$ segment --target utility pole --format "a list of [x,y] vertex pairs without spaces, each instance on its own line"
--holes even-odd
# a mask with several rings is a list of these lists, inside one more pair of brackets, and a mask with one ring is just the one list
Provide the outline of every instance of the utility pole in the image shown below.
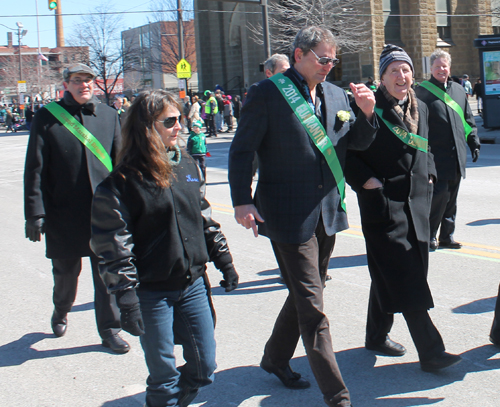
[[184,59],[185,54],[184,49],[184,41],[183,36],[184,38],[183,29],[182,2],[181,0],[177,0],[177,11],[178,17],[177,21],[178,29],[178,37],[179,53],[180,59]]

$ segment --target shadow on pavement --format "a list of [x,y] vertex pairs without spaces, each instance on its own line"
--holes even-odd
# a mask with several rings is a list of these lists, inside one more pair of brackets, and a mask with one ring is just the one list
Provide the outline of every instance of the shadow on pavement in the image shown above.
[[76,305],[73,305],[73,306],[70,312],[79,312],[91,310],[94,310],[94,302],[88,302],[88,303]]
[[40,332],[26,334],[17,340],[4,345],[0,347],[0,367],[17,366],[22,364],[30,360],[63,356],[91,352],[106,352],[106,348],[102,347],[101,344],[83,346],[71,348],[60,349],[38,350],[32,348],[33,345],[45,339],[56,339],[54,335]]
[[453,313],[464,314],[479,314],[493,311],[495,308],[496,300],[496,296],[493,297],[480,299],[479,299],[469,303],[453,308],[452,311]]
[[241,295],[254,294],[274,291],[286,289],[286,288],[280,281],[278,277],[276,278],[268,278],[270,279],[252,281],[239,283],[237,289],[231,292],[226,293],[224,288],[217,286],[212,286],[212,295]]
[[472,222],[466,224],[466,225],[471,226],[481,226],[495,224],[500,224],[500,219],[496,218],[492,219],[485,219],[479,220]]
[[348,256],[340,256],[332,257],[329,262],[329,269],[338,268],[352,267],[365,266],[367,265],[367,257],[365,253],[360,255]]
[[[491,359],[499,350],[489,344],[462,353],[463,360],[461,364],[438,373],[425,373],[420,370],[418,362],[404,363],[380,366],[375,366],[376,360],[375,354],[362,348],[353,348],[336,353],[338,363],[351,393],[354,405],[376,407],[403,407],[433,405],[446,399],[444,398],[434,398],[402,396],[402,394],[440,388],[454,382],[463,380],[466,374],[486,370],[500,369],[500,359]],[[258,366],[240,366],[216,372],[214,384],[201,389],[193,404],[205,407],[240,406],[248,400],[257,398],[261,407],[310,407],[323,406],[322,397],[311,372],[306,356],[292,359],[291,364],[293,369],[299,372],[312,383],[311,388],[299,391],[286,389],[276,377],[265,372]],[[101,407],[132,407],[141,406],[144,399],[144,392],[135,395],[104,403]]]

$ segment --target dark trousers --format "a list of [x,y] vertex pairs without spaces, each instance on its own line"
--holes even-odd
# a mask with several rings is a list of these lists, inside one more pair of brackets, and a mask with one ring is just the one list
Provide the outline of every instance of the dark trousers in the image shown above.
[[490,334],[490,336],[496,343],[500,343],[500,287],[499,285],[499,290],[496,302],[495,310],[494,314],[494,318]]
[[206,165],[205,154],[193,154],[192,157],[198,164],[203,175],[206,180]]
[[439,237],[439,241],[444,242],[448,242],[452,239],[455,228],[455,222],[457,210],[457,199],[461,178],[459,173],[454,180],[438,180],[434,185],[434,191],[431,205],[430,220],[430,240],[436,237],[439,226],[441,225]]
[[212,115],[208,114],[205,120],[207,126],[207,130],[208,136],[217,136],[217,134],[215,126],[215,119],[214,115]]
[[[71,259],[52,259],[54,283],[53,297],[53,301],[55,308],[59,313],[64,314],[69,313],[76,298],[78,281],[81,270],[82,263],[81,258],[73,258]],[[90,256],[95,294],[94,292],[94,304],[96,321],[99,334],[101,338],[105,338],[117,333],[120,331],[120,317],[118,308],[116,304],[115,296],[108,294],[105,286],[99,274],[98,265],[98,259],[94,256]]]
[[273,248],[281,272],[289,292],[288,296],[276,321],[271,336],[266,344],[264,352],[267,358],[275,365],[285,369],[294,353],[299,339],[301,336],[310,365],[325,400],[329,406],[349,406],[350,395],[345,385],[338,367],[332,345],[332,341],[329,329],[329,322],[323,311],[323,289],[330,257],[332,253],[335,241],[335,236],[327,236],[321,218],[314,235],[310,240],[302,244],[287,244],[271,241]]
[[[434,325],[429,315],[427,310],[417,310],[419,311],[403,312],[403,316],[405,319],[413,341],[418,352],[420,361],[426,361],[431,359],[446,349],[440,334]],[[377,298],[373,283],[370,290],[366,331],[366,341],[380,344],[384,342],[393,325],[394,315],[383,311]]]

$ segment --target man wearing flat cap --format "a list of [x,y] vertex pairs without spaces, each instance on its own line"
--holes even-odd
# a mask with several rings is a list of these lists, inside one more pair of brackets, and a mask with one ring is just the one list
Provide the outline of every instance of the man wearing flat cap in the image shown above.
[[67,315],[76,299],[78,278],[81,271],[82,257],[90,257],[95,291],[94,303],[97,327],[104,346],[117,353],[127,353],[130,345],[117,335],[121,328],[118,310],[114,296],[109,295],[99,275],[97,258],[89,248],[91,206],[93,194],[97,186],[110,172],[121,141],[119,120],[115,110],[99,102],[93,95],[95,72],[85,64],[73,64],[63,71],[64,98],[60,101],[51,103],[39,110],[34,117],[30,133],[25,164],[24,185],[26,237],[33,242],[41,241],[41,235],[45,234],[47,258],[51,259],[54,282],[53,297],[54,309],[51,319],[52,330],[58,338],[66,333],[68,321]]
[[414,70],[412,60],[402,48],[388,44],[382,51],[379,71],[381,78],[379,89],[375,93],[376,102],[375,111],[381,124],[375,140],[366,151],[348,151],[345,170],[346,180],[357,193],[364,237],[366,242],[368,266],[372,281],[369,300],[365,348],[391,356],[402,356],[407,352],[403,346],[391,340],[388,335],[392,327],[395,312],[403,314],[418,353],[422,370],[435,371],[454,365],[461,360],[460,356],[446,353],[442,338],[430,318],[427,310],[435,305],[427,281],[429,250],[429,216],[433,183],[437,177],[433,157],[428,148],[428,107],[416,97],[412,87]]

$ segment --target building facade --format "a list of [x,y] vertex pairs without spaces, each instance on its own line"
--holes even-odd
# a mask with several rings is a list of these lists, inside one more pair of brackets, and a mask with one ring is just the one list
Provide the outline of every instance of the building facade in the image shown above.
[[46,47],[36,48],[23,45],[14,45],[12,39],[12,32],[7,34],[7,45],[0,46],[0,94],[5,103],[18,98],[18,92],[17,85],[20,80],[26,81],[26,96],[35,97],[42,100],[55,99],[58,95],[58,91],[62,90],[62,71],[68,64],[81,62],[88,63],[89,55],[88,47],[60,47],[52,48]]
[[[429,78],[428,58],[436,48],[442,48],[452,55],[452,75],[468,74],[473,82],[478,78],[480,70],[478,52],[473,45],[473,40],[479,36],[499,32],[500,20],[492,13],[500,4],[499,0],[428,0],[424,1],[396,0],[361,0],[356,11],[367,19],[366,46],[361,52],[349,53],[337,50],[341,63],[331,71],[328,80],[345,87],[351,82],[365,82],[370,75],[379,81],[378,65],[380,53],[387,42],[402,46],[413,60],[416,80],[421,81]],[[243,94],[251,84],[265,78],[258,65],[265,60],[264,47],[251,40],[250,24],[254,26],[262,22],[262,7],[258,4],[219,2],[208,0],[195,0],[195,27],[200,89],[213,89],[218,83],[226,92]]]
[[[124,88],[134,93],[146,89],[157,89],[178,90],[178,80],[176,74],[176,67],[181,57],[178,38],[178,27],[176,21],[157,21],[138,27],[132,28],[122,32],[122,49],[124,61]],[[188,80],[188,89],[198,92],[197,67],[197,61],[193,20],[183,21],[184,58],[191,64],[192,77]]]

